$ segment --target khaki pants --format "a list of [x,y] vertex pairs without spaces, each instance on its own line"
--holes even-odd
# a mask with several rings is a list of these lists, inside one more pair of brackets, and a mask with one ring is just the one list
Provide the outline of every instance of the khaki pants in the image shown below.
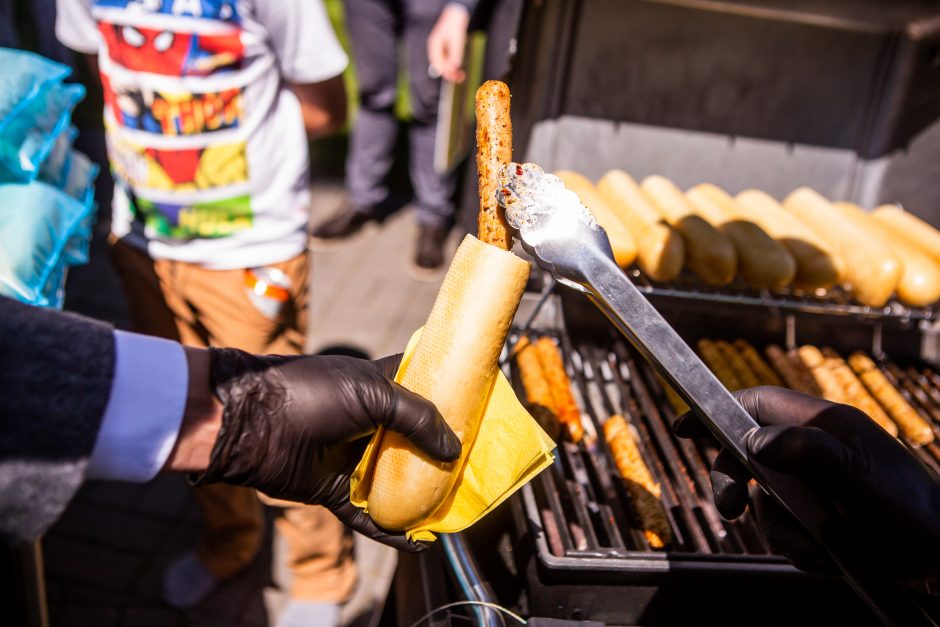
[[[284,272],[291,282],[288,301],[277,320],[272,320],[254,306],[246,292],[244,270],[207,270],[197,265],[167,260],[154,260],[145,253],[122,242],[112,240],[112,257],[126,294],[132,323],[137,332],[173,339],[190,346],[235,348],[258,354],[299,354],[303,348],[306,331],[310,258],[307,252],[271,266]],[[274,523],[286,539],[289,549],[288,561],[294,576],[292,596],[296,598],[341,603],[351,596],[356,580],[351,533],[326,508],[309,506],[293,506],[281,500],[275,504],[284,508]],[[218,483],[193,490],[202,513],[203,527],[197,553],[204,565],[221,581],[232,577],[249,565],[260,549],[264,531],[262,507],[254,490]]]

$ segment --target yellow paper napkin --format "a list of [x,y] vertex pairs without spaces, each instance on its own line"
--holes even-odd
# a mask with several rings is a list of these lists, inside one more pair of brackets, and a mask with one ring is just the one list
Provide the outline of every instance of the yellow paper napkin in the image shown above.
[[[454,533],[470,527],[554,461],[552,451],[556,445],[520,403],[507,379],[498,371],[491,388],[479,429],[454,488],[439,508],[427,519],[407,531],[408,537],[415,540],[431,541],[435,539],[434,533]],[[384,430],[380,428],[373,436],[351,478],[351,503],[367,511],[367,500],[375,459]],[[420,333],[420,329],[411,337],[395,379],[399,382],[408,366]]]

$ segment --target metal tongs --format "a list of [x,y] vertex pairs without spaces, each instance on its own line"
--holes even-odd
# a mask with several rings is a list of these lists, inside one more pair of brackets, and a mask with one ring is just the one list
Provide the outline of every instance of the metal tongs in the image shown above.
[[850,585],[887,626],[937,625],[929,616],[896,582],[864,565],[864,551],[852,543],[846,533],[840,533],[833,508],[804,483],[759,465],[747,455],[747,440],[760,426],[616,265],[607,234],[573,192],[565,188],[560,178],[544,172],[538,165],[510,163],[502,169],[497,190],[498,202],[505,210],[507,221],[516,230],[525,250],[560,283],[585,294],[676,391],[714,435],[752,473],[760,487],[779,501],[827,551]]

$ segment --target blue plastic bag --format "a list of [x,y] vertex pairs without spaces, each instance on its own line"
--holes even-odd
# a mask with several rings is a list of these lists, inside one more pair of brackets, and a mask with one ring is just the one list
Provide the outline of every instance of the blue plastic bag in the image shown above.
[[5,48],[0,48],[0,82],[0,135],[4,130],[6,125],[23,109],[29,107],[33,100],[39,97],[49,88],[62,82],[72,71],[69,67],[52,61],[31,52]]
[[55,186],[62,189],[68,176],[69,162],[74,141],[79,131],[75,126],[71,126],[58,135],[47,157],[42,164],[39,171],[38,178]]
[[81,259],[83,250],[87,259],[87,243],[91,233],[90,221],[94,208],[94,202],[83,203],[62,191],[42,182],[0,184],[0,293],[34,305],[45,306],[58,306],[61,301],[61,286],[64,276],[64,266]]
[[41,166],[52,150],[59,136],[70,126],[72,109],[85,96],[85,87],[77,84],[54,84],[4,122],[0,135],[0,163],[7,174],[7,180],[29,181],[36,179]]

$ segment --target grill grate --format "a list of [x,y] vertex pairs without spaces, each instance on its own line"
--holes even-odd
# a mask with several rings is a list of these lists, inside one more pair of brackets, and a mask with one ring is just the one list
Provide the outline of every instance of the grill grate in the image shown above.
[[[579,568],[582,561],[591,568],[610,571],[658,572],[663,569],[722,570],[729,567],[800,576],[782,557],[771,554],[749,513],[732,523],[721,518],[712,503],[709,470],[718,450],[712,443],[676,438],[669,427],[676,417],[651,369],[617,335],[608,342],[580,341],[575,345],[565,333],[548,333],[560,346],[585,426],[586,438],[580,445],[564,442],[558,446],[558,462],[523,490],[523,500],[530,522],[536,523],[541,535],[536,538],[546,563],[556,568]],[[602,433],[602,425],[611,414],[621,414],[636,432],[642,457],[662,490],[662,500],[675,539],[667,551],[652,549],[641,532],[629,498]],[[929,370],[905,369],[887,360],[881,368],[908,401],[931,422],[940,441],[940,375]],[[940,446],[935,442],[914,451],[922,461],[940,474]]]

